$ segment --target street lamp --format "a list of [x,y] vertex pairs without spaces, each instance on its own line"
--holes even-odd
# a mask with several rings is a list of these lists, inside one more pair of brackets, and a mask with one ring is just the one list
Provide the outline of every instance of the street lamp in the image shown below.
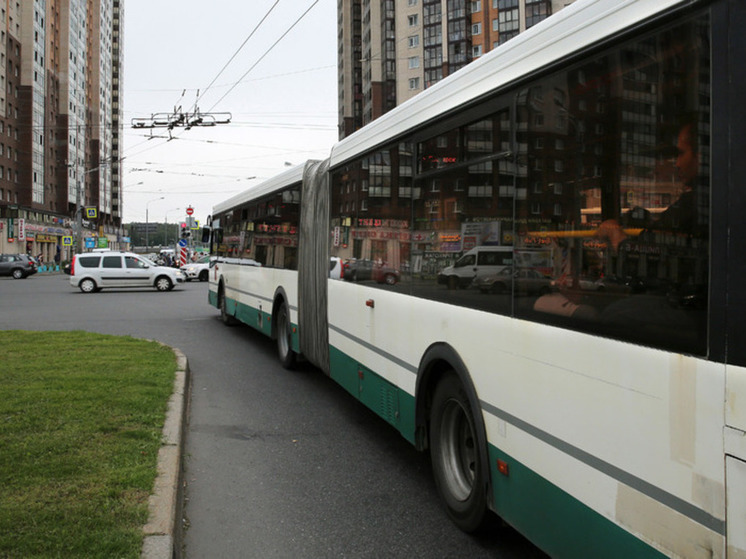
[[160,200],[162,200],[166,197],[162,196],[160,197],[146,202],[146,253],[149,253],[149,218],[148,207],[149,203]]
[[164,246],[168,246],[168,214],[174,211],[179,211],[183,208],[175,208],[167,211],[165,215],[165,223],[164,242]]

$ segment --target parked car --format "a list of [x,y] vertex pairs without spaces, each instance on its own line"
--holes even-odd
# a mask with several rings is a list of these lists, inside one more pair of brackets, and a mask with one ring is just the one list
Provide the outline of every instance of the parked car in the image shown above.
[[400,281],[401,277],[400,271],[383,262],[378,262],[366,259],[358,259],[347,262],[344,274],[344,279],[356,282],[370,280],[380,283],[385,283],[389,285],[393,285]]
[[520,295],[548,294],[556,289],[554,280],[531,268],[522,268],[514,271],[512,268],[506,268],[497,273],[479,276],[473,280],[473,286],[485,293],[501,293],[510,292],[513,288],[515,294]]
[[591,278],[579,277],[578,284],[581,289],[588,291],[608,292],[619,293],[630,293],[633,289],[630,278],[622,278],[612,275],[608,275],[597,278]]
[[0,275],[5,276],[11,276],[16,279],[22,279],[34,274],[37,272],[37,265],[35,259],[24,254],[0,254]]
[[445,284],[449,289],[464,288],[469,287],[475,278],[485,275],[490,275],[498,273],[505,269],[511,269],[513,265],[513,246],[478,246],[468,251],[456,261],[453,266],[449,266],[440,271],[437,278],[438,284]]
[[329,274],[328,278],[335,279],[343,279],[345,275],[345,264],[340,257],[330,257]]
[[200,258],[196,261],[185,265],[181,267],[181,271],[184,273],[185,279],[188,282],[195,279],[201,282],[208,281],[209,277],[210,258],[209,255]]
[[70,269],[70,284],[85,293],[91,293],[107,288],[155,287],[159,291],[169,291],[177,284],[184,281],[184,275],[182,271],[174,268],[159,266],[153,262],[141,256],[129,252],[107,251],[108,252],[76,254],[73,258]]

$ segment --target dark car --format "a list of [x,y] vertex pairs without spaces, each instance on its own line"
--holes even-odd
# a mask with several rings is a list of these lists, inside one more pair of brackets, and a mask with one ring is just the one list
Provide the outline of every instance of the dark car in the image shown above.
[[0,254],[0,276],[11,276],[16,279],[21,279],[37,273],[37,266],[34,259],[24,254]]
[[344,273],[344,279],[348,281],[364,281],[371,280],[380,283],[385,283],[389,285],[393,285],[400,281],[400,274],[399,270],[389,266],[385,263],[381,263],[365,259],[358,260],[350,260],[346,265]]

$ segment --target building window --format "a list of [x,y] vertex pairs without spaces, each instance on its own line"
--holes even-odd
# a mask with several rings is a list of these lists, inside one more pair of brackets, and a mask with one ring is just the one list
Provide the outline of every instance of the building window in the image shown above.
[[410,48],[417,47],[419,46],[419,35],[408,36],[408,43]]
[[413,69],[421,67],[420,66],[420,61],[419,56],[413,56],[408,58],[408,65],[409,69]]
[[419,76],[414,78],[410,78],[409,81],[409,90],[415,90],[420,89],[420,80]]
[[408,16],[408,23],[410,27],[417,26],[418,24],[418,14],[413,14]]

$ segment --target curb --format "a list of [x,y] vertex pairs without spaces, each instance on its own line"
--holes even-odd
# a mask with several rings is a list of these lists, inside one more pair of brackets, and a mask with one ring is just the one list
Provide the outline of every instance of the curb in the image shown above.
[[157,463],[157,476],[154,483],[154,487],[148,503],[149,513],[148,521],[142,529],[145,535],[140,559],[171,559],[179,556],[180,530],[178,516],[181,509],[182,494],[183,450],[191,384],[188,361],[185,355],[178,349],[172,348],[177,360],[177,368],[175,376],[173,393],[169,401],[162,436],[162,445],[159,451]]

